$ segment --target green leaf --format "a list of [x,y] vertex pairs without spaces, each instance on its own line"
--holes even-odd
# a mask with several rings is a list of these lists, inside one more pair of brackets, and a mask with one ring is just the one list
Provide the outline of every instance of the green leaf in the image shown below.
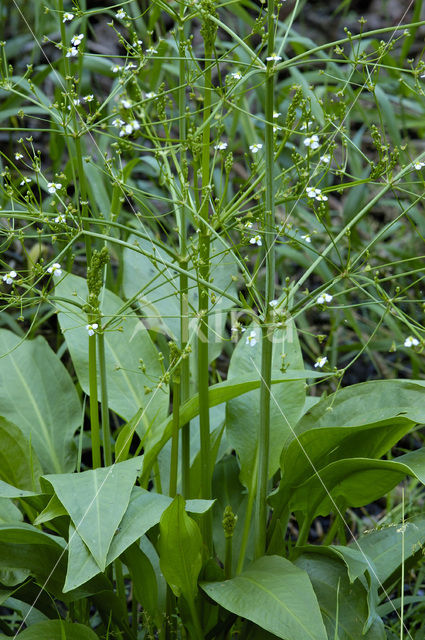
[[[162,389],[156,389],[150,394],[145,394],[145,386],[152,388],[159,382],[162,371],[157,351],[143,323],[128,309],[121,311],[125,303],[107,289],[101,293],[102,303],[103,324],[114,317],[114,322],[105,332],[105,352],[109,407],[126,420],[132,418],[140,407],[144,408],[139,425],[139,435],[150,430],[155,431],[155,425],[164,420],[168,412],[168,394],[167,385],[163,384]],[[87,285],[84,279],[68,273],[55,287],[56,295],[69,299],[70,303],[56,301],[59,320],[76,372],[80,384],[85,393],[89,394],[88,336],[85,327],[87,323],[87,315],[71,303],[74,299],[82,303],[87,297]],[[141,357],[146,368],[146,374],[140,368]],[[100,395],[100,374],[98,370],[98,386]]]
[[45,522],[49,522],[55,518],[62,516],[67,515],[67,511],[56,495],[53,495],[44,509],[42,510],[34,521],[34,525],[39,525]]
[[[239,375],[236,381],[229,380],[210,386],[208,390],[208,398],[209,406],[212,407],[259,388],[260,384],[260,380],[257,376],[251,377]],[[159,435],[147,442],[143,459],[143,471],[141,479],[142,484],[147,483],[153,463],[159,452],[166,443],[172,437],[173,419],[171,415],[157,430]],[[272,385],[283,382],[288,383],[294,381],[323,377],[322,373],[304,370],[290,370],[283,374],[280,371],[271,381]],[[185,424],[195,417],[199,412],[199,395],[195,394],[181,407],[179,417],[179,425]]]
[[185,501],[181,496],[177,496],[161,516],[160,525],[159,551],[161,570],[169,586],[177,597],[182,596],[189,602],[195,598],[197,593],[197,581],[202,565],[202,554],[203,544],[200,529],[196,522],[185,513]]
[[290,510],[301,511],[311,519],[319,515],[325,516],[335,509],[335,505],[357,507],[363,506],[383,496],[408,475],[415,477],[423,483],[425,482],[425,448],[400,456],[394,460],[374,460],[362,458],[345,459],[332,463],[298,487],[292,489],[289,501]]
[[327,633],[328,639],[349,640],[385,640],[386,636],[382,622],[377,616],[369,630],[363,635],[364,627],[367,623],[369,615],[367,593],[362,583],[357,579],[352,585],[348,579],[346,567],[341,561],[318,554],[306,553],[295,560],[295,564],[306,571],[309,576],[319,603]]
[[[257,449],[258,427],[260,419],[260,391],[256,390],[233,399],[227,403],[226,418],[226,430],[228,441],[237,453],[241,468],[240,477],[243,485],[250,487]],[[279,466],[280,453],[284,444],[301,415],[305,402],[305,382],[301,380],[277,384],[273,387],[270,410],[270,440],[269,473],[270,477],[276,472]],[[282,363],[291,368],[287,373],[289,379],[291,370],[303,370],[303,361],[294,324],[292,321],[285,329],[273,331],[273,378],[279,378],[283,374],[279,371]],[[239,380],[241,375],[247,371],[256,372],[259,380],[261,368],[261,341],[259,328],[253,329],[252,325],[247,328],[247,333],[256,330],[258,343],[252,347],[242,336],[232,355],[228,375],[228,381]],[[282,354],[286,355],[283,361]]]
[[[0,403],[2,416],[19,427],[34,448],[44,472],[60,473],[74,470],[76,458],[76,448],[73,442],[73,434],[81,423],[82,411],[78,396],[69,374],[60,360],[42,337],[23,341],[10,331],[0,329],[0,374]],[[36,460],[33,471],[37,471]]]
[[50,640],[98,640],[98,636],[88,627],[82,624],[66,622],[62,620],[46,620],[32,625],[18,636],[20,640]]
[[40,490],[39,479],[43,471],[34,450],[21,430],[13,423],[1,417],[0,418],[0,476],[5,482],[22,489],[36,491]]
[[316,597],[307,574],[288,560],[277,556],[266,556],[258,559],[250,567],[235,578],[222,582],[201,583],[202,589],[216,602],[228,610],[253,622],[267,631],[285,640],[327,640],[326,634]]
[[[400,567],[402,563],[419,552],[422,553],[422,548],[425,543],[425,516],[420,515],[407,520],[404,524],[392,524],[383,528],[369,531],[352,544],[353,548],[359,548],[374,565],[378,579],[381,584],[386,582]],[[404,542],[403,540],[402,529],[404,533]]]
[[100,573],[100,569],[82,538],[71,521],[69,525],[68,548],[68,560],[67,569],[63,592],[66,593],[75,589],[86,583],[92,578]]
[[108,467],[90,470],[77,474],[66,474],[45,476],[44,480],[51,484],[56,495],[67,511],[74,525],[93,556],[101,571],[105,570],[108,551],[117,528],[127,508],[132,490],[137,477],[140,462],[137,458]]
[[19,522],[23,520],[23,515],[19,509],[15,505],[11,499],[7,498],[0,498],[0,524],[9,524],[15,522]]
[[162,622],[160,613],[158,607],[158,585],[154,569],[148,557],[140,548],[137,544],[134,544],[127,549],[122,558],[129,570],[132,581],[134,595],[138,602],[142,605],[143,609],[159,628]]

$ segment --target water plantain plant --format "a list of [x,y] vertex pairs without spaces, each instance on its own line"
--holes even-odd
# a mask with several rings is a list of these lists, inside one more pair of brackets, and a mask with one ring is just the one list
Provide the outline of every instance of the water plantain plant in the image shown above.
[[[226,640],[380,640],[389,637],[422,638],[425,522],[422,511],[425,459],[420,428],[425,422],[424,334],[421,285],[423,277],[423,158],[418,141],[423,132],[423,64],[415,52],[422,2],[412,2],[399,24],[368,31],[362,18],[333,41],[318,42],[302,26],[310,2],[132,1],[100,8],[94,2],[49,0],[45,5],[14,3],[3,26],[0,97],[1,153],[0,470],[0,637],[27,640],[155,639]],[[372,519],[373,507],[385,502],[380,518]],[[337,13],[343,15],[350,2],[341,2]]]

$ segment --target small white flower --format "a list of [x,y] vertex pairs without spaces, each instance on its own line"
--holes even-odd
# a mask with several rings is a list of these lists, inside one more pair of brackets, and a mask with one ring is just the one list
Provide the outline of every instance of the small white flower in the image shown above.
[[54,263],[54,264],[47,268],[47,272],[50,274],[57,276],[61,276],[62,272],[62,269],[60,264],[58,263]]
[[139,39],[134,41],[133,40],[133,45],[134,47],[139,46],[141,46],[143,43],[143,41]]
[[419,340],[412,336],[408,336],[405,340],[404,342],[404,346],[407,347],[418,346],[419,344]]
[[279,112],[274,111],[273,114],[273,118],[276,119],[282,114]]
[[257,342],[257,335],[255,330],[252,330],[246,339],[246,344],[252,347],[254,347]]
[[59,183],[54,183],[51,182],[47,183],[47,189],[49,193],[54,194],[56,193],[56,191],[61,189],[62,187],[63,186]]
[[278,54],[274,53],[267,57],[266,56],[266,61],[274,62],[274,63],[278,62],[282,60],[282,57],[277,55]]
[[262,246],[262,241],[260,235],[255,235],[257,236],[253,236],[250,240],[250,244],[260,246]]
[[94,95],[92,94],[87,94],[84,98],[83,97],[84,101],[88,103],[93,101],[94,99]]
[[3,276],[3,281],[7,284],[9,285],[13,283],[13,279],[16,278],[17,274],[17,272],[13,270],[12,270],[4,275]]
[[311,236],[308,234],[304,235],[303,236],[302,234],[301,239],[305,241],[305,242],[310,244],[311,242]]
[[425,166],[425,162],[415,162],[413,165],[416,170],[420,170],[421,168]]
[[15,158],[16,160],[20,160],[24,157],[22,153],[17,152],[16,154],[15,152]]
[[132,63],[130,63],[126,65],[125,68],[126,71],[132,69],[136,68],[136,65]]
[[263,145],[260,143],[256,143],[254,144],[249,146],[249,148],[253,154],[255,154],[260,150],[262,149]]
[[93,336],[98,328],[98,324],[96,323],[92,323],[94,324],[90,324],[86,325],[86,329],[88,333],[89,336]]
[[116,17],[121,20],[126,18],[127,16],[126,12],[121,8],[116,12]]
[[280,131],[282,130],[282,127],[278,126],[274,125],[276,126],[273,126],[273,133],[277,133],[275,132]]
[[118,73],[122,68],[123,67],[119,65],[115,65],[111,67],[112,72],[114,73]]
[[242,78],[242,74],[239,72],[234,72],[230,74],[230,77],[234,80],[240,80]]
[[54,222],[60,224],[60,223],[64,223],[66,222],[66,218],[65,214],[59,214],[58,216],[54,218]]
[[307,196],[310,198],[315,198],[320,195],[321,195],[321,190],[317,188],[311,187],[307,187],[306,190]]
[[244,228],[248,229],[252,229],[253,227],[253,223],[251,222],[247,222],[244,224]]
[[316,195],[315,199],[318,201],[327,201],[328,199],[329,198],[325,195],[321,193],[320,193]]
[[308,129],[313,123],[313,121],[309,120],[308,122],[304,123],[303,124],[300,128],[301,131]]
[[84,38],[84,34],[77,34],[79,35],[74,35],[71,39],[71,43],[76,47],[81,44],[81,43]]
[[278,305],[278,300],[274,299],[269,302],[269,304],[272,308],[276,308]]
[[126,123],[119,133],[120,137],[124,137],[126,135],[130,135],[133,131],[133,127],[130,123]]
[[133,130],[138,130],[140,129],[140,125],[138,121],[136,120],[132,120],[130,124],[131,124]]
[[317,304],[321,304],[320,305],[331,302],[333,298],[333,296],[327,293],[326,293],[319,295],[316,300]]
[[314,150],[315,149],[317,149],[320,145],[318,136],[315,134],[313,135],[305,138],[303,142],[305,146],[310,148]]
[[25,177],[24,177],[22,181],[20,183],[21,186],[25,186],[24,185],[31,182],[31,178]]
[[225,150],[227,148],[228,144],[225,142],[220,142],[214,146],[214,149],[217,150]]
[[146,54],[151,55],[151,54],[154,55],[158,53],[156,49],[151,47],[151,48],[146,49]]
[[65,12],[63,15],[63,23],[65,23],[69,21],[72,21],[75,15],[69,12]]
[[78,55],[78,49],[75,47],[69,47],[67,50],[66,57],[74,57]]
[[146,93],[146,95],[147,100],[148,99],[152,99],[158,96],[157,95],[155,92],[150,92]]
[[328,154],[324,154],[326,155],[322,155],[319,159],[319,162],[322,163],[329,164],[331,160],[330,156]]
[[315,368],[322,368],[326,363],[328,359],[326,358],[328,357],[319,357],[314,365]]
[[116,127],[120,127],[124,125],[124,121],[119,118],[117,118],[112,121],[112,125]]
[[81,104],[81,99],[79,98],[77,98],[73,100],[74,107],[75,106],[77,106]]
[[121,105],[122,105],[124,109],[130,109],[132,107],[132,103],[131,100],[126,99],[122,99],[121,101]]

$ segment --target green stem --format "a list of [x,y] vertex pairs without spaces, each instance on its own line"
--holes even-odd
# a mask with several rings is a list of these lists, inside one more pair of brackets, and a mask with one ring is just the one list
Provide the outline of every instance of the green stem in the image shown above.
[[[210,446],[210,430],[208,390],[209,386],[208,327],[209,289],[203,284],[199,284],[198,288],[199,296],[199,322],[197,347],[198,345],[198,379],[200,412],[199,416],[200,424],[201,493],[201,499],[211,499]],[[202,200],[199,215],[199,277],[208,284],[209,274],[210,235],[208,226],[210,191],[210,126],[208,123],[203,130],[202,149]],[[204,103],[204,122],[208,121],[211,107],[211,67],[207,61],[211,58],[211,47],[205,43],[205,61],[204,80],[205,84]],[[210,553],[212,553],[212,520],[210,510],[202,520],[204,532],[204,541]]]
[[[179,36],[179,88],[178,95],[179,117],[179,138],[181,146],[180,157],[180,162],[182,166],[186,163],[186,155],[183,144],[186,139],[186,124],[185,103],[186,99],[185,66],[185,45],[184,20],[185,6],[182,2],[180,8],[178,32]],[[185,498],[190,497],[190,421],[181,427],[181,442],[182,448],[181,459],[182,493]],[[180,273],[180,314],[181,348],[182,354],[189,341],[188,288],[188,276],[184,273]],[[186,272],[188,268],[186,206],[184,201],[180,209],[180,247],[181,265]],[[183,405],[190,397],[190,380],[189,357],[185,356],[181,362],[181,401]],[[182,184],[183,194],[186,188]]]
[[[266,125],[265,130],[265,152],[266,174],[265,208],[263,242],[265,251],[266,273],[265,310],[262,331],[261,381],[260,390],[260,418],[258,438],[258,471],[257,496],[254,520],[255,530],[255,557],[259,557],[264,554],[266,549],[267,497],[268,472],[269,464],[270,420],[270,392],[273,348],[272,335],[269,330],[271,315],[270,301],[274,299],[275,287],[275,260],[274,163],[273,118],[274,80],[273,62],[268,62],[268,71],[266,81],[265,108]],[[274,0],[269,0],[268,7],[268,57],[274,53]]]
[[173,383],[173,430],[171,448],[170,473],[169,492],[169,496],[173,498],[176,496],[177,490],[178,464],[179,442],[179,422],[180,400],[180,382],[179,377],[175,375]]
[[[402,66],[405,60],[409,53],[411,47],[415,39],[416,33],[419,26],[414,26],[409,32],[409,36],[404,40],[400,56],[399,65]],[[413,14],[412,18],[412,22],[415,23],[419,22],[422,10],[423,0],[416,0]]]
[[225,551],[224,570],[224,574],[225,580],[231,579],[232,575],[233,549],[233,536],[227,536],[225,539]]
[[187,601],[192,620],[193,625],[195,628],[196,633],[196,637],[190,640],[204,640],[204,635],[197,610],[194,601],[192,597],[191,599]]
[[245,556],[251,527],[251,521],[256,491],[256,487],[258,463],[258,455],[255,459],[255,464],[252,475],[252,483],[248,493],[248,500],[241,542],[236,570],[236,574],[239,574],[243,569],[245,560]]
[[101,454],[100,435],[99,420],[98,403],[97,380],[96,346],[96,333],[89,337],[89,383],[90,405],[91,438],[92,452],[92,465],[93,469],[101,467]]
[[105,349],[104,333],[99,333],[97,337],[101,390],[101,416],[102,428],[103,450],[103,461],[105,466],[112,466],[112,455],[110,433],[110,425],[109,416],[108,397],[106,372]]

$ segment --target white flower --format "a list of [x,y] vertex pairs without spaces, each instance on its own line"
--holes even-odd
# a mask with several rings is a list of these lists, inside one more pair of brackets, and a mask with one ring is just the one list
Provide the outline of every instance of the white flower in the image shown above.
[[119,65],[115,65],[111,67],[112,72],[115,73],[117,73],[123,68]]
[[54,222],[59,224],[60,223],[64,223],[66,222],[66,218],[65,214],[59,214],[56,218],[55,216]]
[[249,148],[253,154],[255,154],[260,150],[262,149],[263,145],[260,143],[256,143],[254,144],[249,146]]
[[273,114],[273,118],[276,119],[282,114],[279,112],[274,111]]
[[90,324],[86,325],[86,329],[88,333],[89,336],[93,336],[95,332],[98,328],[98,324],[96,323],[92,323],[94,324]]
[[112,125],[116,127],[120,127],[124,125],[124,121],[119,118],[117,118],[112,121]]
[[252,330],[246,339],[246,344],[251,346],[252,348],[257,342],[257,335],[255,330]]
[[421,168],[425,166],[425,162],[415,162],[413,165],[416,170],[420,170]]
[[75,47],[69,47],[67,50],[66,57],[74,57],[78,55],[78,49]]
[[122,105],[124,109],[130,109],[132,105],[132,104],[131,100],[126,99],[122,99],[121,101],[121,105]]
[[305,138],[304,141],[304,145],[312,149],[317,149],[320,145],[318,136],[315,134],[313,135]]
[[156,97],[158,95],[154,92],[150,92],[146,93],[146,98],[148,99],[152,99]]
[[6,284],[10,284],[9,285],[13,283],[13,279],[16,278],[17,274],[16,271],[12,270],[11,271],[7,273],[3,276],[3,280]]
[[313,121],[309,120],[308,122],[304,123],[303,124],[300,128],[301,131],[305,130],[309,128],[309,126],[313,124]]
[[60,264],[58,263],[54,263],[54,264],[47,268],[47,272],[50,274],[57,276],[61,276],[62,272],[62,269]]
[[69,12],[65,12],[63,15],[63,23],[70,21],[72,21],[75,15]]
[[327,201],[328,199],[329,198],[325,195],[321,193],[320,193],[316,195],[315,199],[319,201]]
[[407,347],[418,346],[419,344],[419,340],[412,336],[408,336],[405,340],[404,342],[404,346]]
[[124,125],[119,134],[121,138],[122,137],[126,135],[130,135],[133,131],[133,126],[129,123],[128,123]]
[[80,34],[78,35],[74,35],[71,39],[71,43],[76,47],[81,44],[81,43],[84,38],[84,34]]
[[151,48],[146,49],[146,52],[145,53],[149,55],[149,54],[153,54],[154,55],[158,53],[156,49],[151,47]]
[[267,57],[266,56],[266,61],[277,62],[281,61],[282,60],[281,56],[279,56],[275,53],[274,53]]
[[326,155],[322,155],[319,159],[319,162],[327,164],[329,164],[331,160],[330,156],[328,154],[324,154]]
[[138,130],[140,129],[140,125],[138,121],[136,120],[132,120],[131,123],[130,123],[133,129],[134,130]]
[[253,223],[251,222],[247,222],[244,224],[244,228],[248,229],[252,229],[253,225]]
[[242,78],[242,74],[239,72],[234,72],[230,74],[230,77],[235,80],[240,80]]
[[321,190],[317,188],[311,187],[307,187],[306,190],[307,196],[310,198],[315,198],[320,195],[321,195]]
[[301,239],[305,241],[305,242],[310,244],[311,242],[311,236],[308,234],[304,235],[303,236],[302,234]]
[[217,150],[225,150],[227,148],[228,144],[225,142],[220,142],[214,146],[214,149]]
[[73,104],[76,106],[80,105],[81,103],[81,99],[79,98],[77,98],[73,100]]
[[326,363],[328,359],[326,358],[328,357],[319,357],[314,365],[315,368],[322,368]]
[[136,68],[136,65],[132,63],[130,63],[125,66],[125,70],[128,70]]
[[17,152],[16,154],[15,152],[15,159],[18,160],[22,159],[24,157],[22,153]]
[[89,94],[87,95],[83,98],[85,102],[87,102],[88,103],[93,101],[94,100],[94,96],[93,94]]
[[333,296],[327,293],[326,293],[319,295],[316,300],[317,304],[321,304],[320,305],[331,302],[333,298]]
[[127,16],[127,15],[123,9],[121,7],[116,13],[116,17],[121,20],[126,18]]
[[278,305],[278,300],[274,299],[269,302],[269,304],[272,308],[276,308]]
[[24,177],[22,181],[20,183],[21,187],[22,186],[26,184],[31,182],[31,178],[25,177]]
[[54,183],[51,182],[47,183],[47,189],[49,193],[54,194],[56,193],[56,191],[61,189],[62,187],[63,186],[59,183]]
[[255,244],[258,246],[262,246],[262,241],[260,235],[255,235],[257,236],[253,236],[250,240],[250,244],[255,245]]

